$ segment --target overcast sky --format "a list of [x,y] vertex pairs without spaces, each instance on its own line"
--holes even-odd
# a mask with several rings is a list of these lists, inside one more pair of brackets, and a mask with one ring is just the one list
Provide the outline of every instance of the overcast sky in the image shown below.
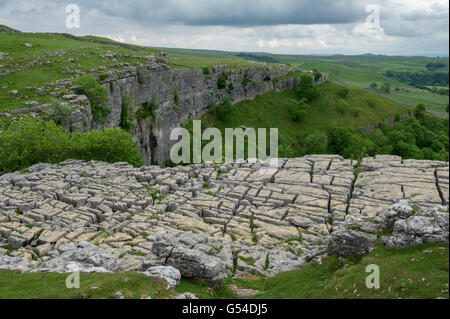
[[[433,54],[448,54],[449,40],[449,0],[254,0],[71,0],[67,1],[51,0],[0,0],[0,23],[25,31],[46,32],[67,32],[79,35],[89,34],[109,37],[116,40],[150,46],[281,53],[296,54],[361,54],[367,52],[392,55]],[[65,8],[70,2],[80,7],[80,29],[67,29]],[[366,21],[370,13],[365,11],[368,4],[380,5],[380,27]]]

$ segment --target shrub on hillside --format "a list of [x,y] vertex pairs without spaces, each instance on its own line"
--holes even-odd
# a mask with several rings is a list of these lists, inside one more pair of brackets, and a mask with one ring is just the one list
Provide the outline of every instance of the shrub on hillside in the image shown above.
[[319,79],[323,76],[322,75],[318,70],[314,69],[313,68],[313,73],[314,81],[316,81],[321,80]]
[[210,73],[210,69],[208,67],[204,67],[203,66],[202,71],[204,75],[209,75]]
[[245,74],[242,81],[242,84],[245,88],[251,81],[251,79],[248,73],[245,73]]
[[322,132],[316,131],[314,131],[314,132],[310,134],[305,138],[304,145],[304,153],[307,154],[325,154],[327,151],[328,142],[328,138],[326,134]]
[[225,73],[222,73],[219,77],[217,83],[218,90],[219,89],[225,89],[227,87],[227,83],[228,77]]
[[337,109],[340,113],[344,113],[348,111],[350,107],[347,101],[343,99],[338,100]]
[[47,122],[32,118],[28,118],[21,121],[12,121],[5,130],[0,131],[0,171],[11,172],[27,167],[40,162],[57,163],[68,158],[68,150],[70,143],[70,133],[60,126],[56,125],[53,121]]
[[133,111],[136,106],[139,102],[126,94],[122,99],[122,103],[120,127],[125,130],[129,131],[135,127],[135,124],[133,122]]
[[93,160],[103,161],[112,163],[119,162],[127,162],[136,167],[144,165],[144,160],[140,152],[139,146],[134,142],[131,135],[124,130],[108,128],[102,131],[91,131],[86,133],[76,132],[72,134],[72,141],[70,147],[71,158],[84,160],[88,161]]
[[305,118],[307,114],[309,107],[309,106],[306,99],[302,99],[299,101],[293,101],[293,103],[291,107],[291,116],[294,121],[299,122],[303,121]]
[[11,122],[4,130],[0,131],[0,171],[11,172],[25,168],[37,163],[57,163],[69,159],[94,160],[109,162],[127,162],[135,166],[142,166],[144,162],[138,146],[127,132],[120,129],[106,129],[102,131],[92,131],[88,133],[77,132],[71,133],[60,126],[56,125],[53,121],[47,122],[41,119],[29,118],[24,120]]
[[375,99],[371,97],[370,96],[367,100],[367,105],[368,103],[369,107],[374,108],[376,107],[377,103]]
[[102,124],[106,123],[106,117],[112,112],[108,107],[108,93],[106,89],[101,85],[97,81],[92,75],[86,75],[75,80],[74,85],[77,86],[77,93],[83,94],[87,96],[90,102],[91,106],[91,113],[95,122]]
[[385,82],[381,87],[381,91],[387,94],[391,92],[391,86],[390,84]]
[[353,116],[358,117],[360,116],[362,112],[362,108],[355,106],[357,107],[353,107],[352,110],[352,112]]
[[224,96],[223,98],[222,96],[221,103],[218,105],[214,105],[214,103],[211,107],[211,111],[218,119],[222,121],[226,121],[229,117],[230,115],[234,113],[234,108],[231,100],[228,96]]
[[421,103],[422,104],[417,105],[414,111],[414,116],[419,120],[424,119],[425,117],[426,110],[426,106],[425,105]]
[[159,102],[155,101],[157,100],[153,98],[150,102],[146,102],[142,104],[136,113],[136,118],[139,120],[143,120],[148,118],[151,117],[154,119],[156,118],[156,111],[159,107],[160,106]]
[[346,87],[341,87],[336,93],[338,97],[343,98],[341,99],[345,99],[348,95],[349,93],[349,89]]
[[64,126],[70,123],[70,115],[75,111],[75,107],[68,103],[53,102],[50,106],[43,110],[42,115],[45,120],[50,121],[54,121],[56,124]]
[[174,94],[174,102],[176,106],[179,106],[180,104],[180,97],[178,92],[176,88],[175,87]]

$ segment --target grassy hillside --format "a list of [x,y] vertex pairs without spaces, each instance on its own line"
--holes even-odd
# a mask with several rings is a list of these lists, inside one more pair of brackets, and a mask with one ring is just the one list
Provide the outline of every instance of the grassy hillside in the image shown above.
[[[279,128],[280,144],[294,145],[301,152],[300,141],[313,131],[329,132],[334,128],[341,126],[363,127],[385,121],[388,118],[393,118],[397,115],[407,114],[410,109],[381,97],[373,95],[361,89],[351,88],[345,99],[349,105],[349,109],[341,114],[338,106],[340,98],[336,94],[342,87],[329,81],[318,87],[319,97],[311,102],[306,117],[300,123],[292,119],[291,108],[299,101],[295,90],[280,92],[269,92],[250,101],[244,101],[236,104],[233,113],[225,120],[221,120],[212,112],[208,113],[201,118],[203,127],[218,127],[223,133],[226,128],[243,126],[257,128]],[[370,100],[375,101],[376,107],[369,106]]]
[[[211,68],[217,65],[226,65],[228,69],[233,69],[259,65],[263,64],[242,59],[234,59],[207,57],[190,57],[179,55],[170,55],[159,56],[160,49],[136,46],[124,47],[109,39],[93,36],[86,36],[81,38],[105,41],[110,41],[110,44],[82,41],[62,35],[53,34],[12,32],[4,26],[0,31],[0,112],[27,107],[22,102],[33,101],[40,103],[46,103],[59,98],[54,96],[71,93],[69,91],[55,92],[50,84],[57,80],[68,79],[76,76],[73,72],[89,72],[96,68],[98,73],[102,72],[99,68],[105,67],[111,70],[116,70],[131,66],[137,66],[145,64],[143,57],[156,54],[159,59],[166,62],[170,68],[196,68],[207,67]],[[111,53],[115,54],[115,59],[104,56]],[[13,90],[18,90],[18,94],[10,94]],[[46,87],[51,91],[37,90]],[[121,62],[123,66],[118,66]]]
[[[438,68],[435,72],[444,73],[449,73],[449,61],[448,57],[435,58],[418,56],[414,57],[394,56],[346,56],[342,55],[326,56],[288,55],[282,55],[263,53],[253,53],[254,56],[267,57],[280,63],[287,63],[291,66],[309,70],[315,68],[324,73],[328,73],[331,79],[338,82],[363,88],[367,88],[373,83],[377,83],[379,87],[384,83],[389,83],[393,89],[387,96],[394,98],[399,101],[415,105],[424,102],[429,109],[439,112],[444,112],[448,103],[448,95],[440,95],[425,89],[419,89],[385,76],[385,72],[389,71],[412,72],[427,72],[427,63],[443,63],[445,67]],[[165,49],[172,53],[199,57],[232,58],[238,58],[239,52],[230,52],[199,50],[177,49]]]
[[[190,292],[203,299],[222,298],[240,298],[231,290],[231,285],[254,290],[255,298],[261,299],[266,298],[387,298],[391,299],[408,298],[449,298],[448,284],[449,280],[449,246],[434,244],[398,250],[387,250],[378,243],[376,250],[364,257],[349,257],[340,260],[335,256],[325,258],[321,264],[308,264],[300,270],[282,273],[272,278],[261,277],[231,278],[226,279],[224,287],[214,290],[209,289],[205,285],[183,278],[179,286],[173,290],[166,290],[164,281],[136,273],[114,274],[80,274],[80,289],[66,289],[65,282],[67,275],[51,273],[32,273],[22,274],[12,271],[0,271],[0,298],[57,298],[61,299],[72,298],[114,298],[115,292],[120,291],[127,298],[140,298],[144,296],[155,298],[170,298],[180,293]],[[369,264],[379,265],[380,271],[380,290],[369,289],[364,285],[368,274],[364,271]]]

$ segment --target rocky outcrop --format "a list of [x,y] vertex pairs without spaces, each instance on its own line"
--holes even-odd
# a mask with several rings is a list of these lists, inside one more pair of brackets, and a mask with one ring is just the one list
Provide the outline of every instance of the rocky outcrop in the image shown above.
[[[155,103],[154,117],[143,119],[134,118],[135,128],[130,131],[139,145],[148,164],[163,164],[170,156],[170,148],[175,143],[170,141],[170,135],[173,129],[177,128],[187,123],[189,119],[195,119],[207,112],[213,104],[220,103],[222,97],[227,96],[235,103],[253,98],[273,90],[279,91],[293,89],[299,84],[299,79],[293,79],[275,80],[278,78],[294,70],[281,69],[277,70],[261,67],[236,70],[229,70],[218,68],[206,74],[200,69],[171,69],[159,64],[154,64],[150,67],[146,66],[140,68],[130,67],[118,75],[113,72],[108,72],[108,79],[102,82],[110,94],[109,106],[112,111],[107,120],[106,127],[119,127],[124,96],[133,97],[138,102],[130,112],[135,114],[143,103]],[[218,89],[218,80],[224,73],[227,77],[227,87],[223,89]],[[91,122],[87,127],[98,128],[104,127]],[[250,80],[246,85],[244,81],[246,76]],[[228,87],[231,83],[232,89]]]
[[58,165],[40,164],[30,167],[27,172],[0,175],[0,269],[40,270],[69,272],[76,268],[86,271],[104,271],[113,272],[136,271],[168,277],[171,285],[176,283],[176,272],[154,267],[174,267],[182,276],[199,279],[217,288],[226,276],[262,275],[271,276],[283,271],[298,269],[308,262],[318,262],[322,256],[329,254],[362,254],[370,251],[381,230],[392,226],[393,238],[385,241],[389,247],[416,244],[418,235],[425,242],[448,239],[448,214],[444,216],[448,202],[448,162],[405,160],[395,156],[380,156],[362,159],[361,164],[335,155],[317,155],[291,159],[280,159],[277,170],[268,170],[263,163],[240,162],[223,164],[202,164],[163,169],[157,166],[134,168],[125,163],[110,164],[98,162],[66,161]]
[[389,214],[390,223],[393,223],[391,236],[386,236],[381,239],[388,249],[398,248],[411,247],[428,243],[441,243],[449,245],[449,216],[448,207],[440,206],[429,208],[410,207],[407,202],[403,202],[401,210],[394,206],[393,209]]
[[[220,103],[223,97],[228,96],[233,103],[254,98],[270,91],[280,91],[292,89],[298,86],[300,80],[296,78],[283,79],[282,77],[297,70],[282,67],[274,68],[262,66],[239,69],[232,69],[227,66],[218,66],[207,69],[187,69],[169,68],[167,63],[175,62],[173,57],[167,57],[163,52],[145,56],[111,53],[100,56],[105,60],[112,62],[107,66],[101,66],[88,72],[72,68],[73,58],[63,70],[70,78],[47,83],[40,88],[31,88],[36,95],[49,95],[62,100],[75,109],[62,124],[71,131],[88,131],[96,129],[125,127],[122,122],[125,115],[128,124],[126,128],[132,135],[140,147],[147,164],[163,165],[170,156],[170,149],[175,142],[169,141],[172,130],[185,124],[191,119],[198,118],[209,110],[212,105]],[[92,109],[88,98],[80,94],[73,85],[74,79],[92,73],[108,92],[108,106],[111,111],[103,125],[94,121],[91,113]],[[46,119],[53,119],[46,114],[46,110],[52,107],[52,103],[40,104],[35,101],[25,101],[21,103],[31,107],[12,110],[5,113],[0,113],[0,117],[4,116],[19,119],[30,116],[40,116]],[[32,67],[45,65],[54,57],[61,57],[80,48],[73,48],[59,51],[47,52],[19,68],[6,70],[0,77]],[[127,62],[119,62],[119,59],[133,59],[138,66],[134,66]],[[317,80],[317,84],[324,83],[326,76]],[[102,40],[85,39],[84,41],[99,41],[103,43]],[[219,86],[219,78],[223,82]]]

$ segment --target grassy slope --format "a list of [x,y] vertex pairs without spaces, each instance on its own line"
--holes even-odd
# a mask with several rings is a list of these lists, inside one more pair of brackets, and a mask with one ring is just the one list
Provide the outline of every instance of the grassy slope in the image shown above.
[[[34,89],[43,87],[47,84],[56,80],[72,78],[73,74],[64,73],[63,68],[87,72],[95,68],[117,64],[110,59],[102,57],[107,53],[126,54],[133,56],[146,56],[160,51],[159,49],[135,46],[139,50],[135,51],[119,46],[80,41],[61,35],[26,33],[16,33],[0,32],[0,52],[9,53],[0,60],[0,73],[19,68],[23,70],[0,78],[0,113],[9,110],[27,107],[21,103],[27,101],[36,101],[42,103],[46,103],[55,99],[49,94],[37,95]],[[194,57],[169,55],[165,60],[171,68],[189,68],[212,67],[218,65],[227,65],[229,69],[261,65],[260,63],[238,59],[203,57]],[[139,66],[143,61],[137,58],[117,56],[118,62],[126,62],[134,66]],[[42,58],[41,62],[52,62],[48,64],[30,66],[30,62],[39,58]],[[60,50],[67,50],[66,54],[60,54],[53,56],[49,52],[53,53]],[[105,40],[110,40],[93,36],[86,36],[86,38]],[[13,90],[18,90],[20,94],[16,95],[9,94]],[[33,47],[27,47],[24,43],[31,43]],[[72,58],[76,62],[67,62]]]
[[[449,251],[448,246],[433,244],[397,250],[387,250],[378,243],[376,250],[364,257],[347,257],[341,265],[336,256],[328,257],[323,260],[322,265],[308,264],[300,270],[282,273],[272,278],[254,277],[227,279],[224,287],[214,290],[209,289],[204,285],[184,278],[176,289],[167,291],[163,281],[137,273],[115,274],[81,274],[80,289],[67,289],[65,285],[66,275],[51,273],[34,273],[22,274],[12,271],[0,271],[0,298],[80,298],[84,295],[89,298],[113,298],[115,292],[120,291],[128,298],[140,298],[144,296],[155,298],[170,298],[179,293],[191,292],[200,298],[237,298],[228,287],[229,283],[245,288],[257,289],[261,292],[255,298],[376,298],[449,298],[448,290],[449,274]],[[379,265],[380,271],[380,290],[368,289],[365,285],[366,278],[369,274],[365,272],[366,266],[371,264]]]
[[[384,94],[402,102],[416,105],[420,103],[425,103],[429,109],[443,113],[448,102],[448,96],[434,94],[427,90],[415,88],[386,77],[379,73],[367,69],[355,68],[342,64],[324,63],[304,63],[301,67],[305,69],[311,69],[315,68],[329,74],[330,79],[342,83],[363,88],[368,88],[371,83],[377,83],[379,87],[384,83],[389,83],[392,88],[389,94]],[[396,88],[400,89],[397,91],[394,89]]]
[[[309,264],[300,271],[282,273],[273,278],[267,280],[263,292],[257,298],[309,298],[428,298],[449,297],[448,291],[449,273],[448,246],[433,244],[423,246],[398,250],[388,250],[380,245],[369,255],[362,257],[348,257],[343,265],[340,265],[337,256],[325,258],[321,266]],[[365,284],[366,277],[370,274],[365,272],[367,266],[372,264],[378,265],[380,270],[380,289],[368,289]]]
[[[291,55],[282,55],[262,54],[275,58],[281,63],[289,63],[293,66],[299,66],[303,69],[311,69],[316,68],[320,71],[330,74],[330,79],[360,87],[367,88],[374,82],[380,85],[386,82],[391,84],[393,90],[388,96],[403,102],[415,105],[421,103],[425,103],[429,109],[443,113],[448,102],[448,96],[438,95],[425,90],[412,87],[393,79],[388,78],[383,75],[387,70],[418,72],[426,71],[426,64],[430,62],[435,62],[439,61],[447,64],[447,68],[439,69],[439,72],[448,72],[449,58],[414,57],[392,56],[313,56]],[[201,50],[175,49],[167,49],[172,53],[202,57],[231,58],[236,58],[237,52],[228,52]],[[393,91],[397,86],[400,91]]]
[[[395,115],[407,113],[410,109],[378,96],[373,95],[361,89],[351,88],[346,100],[351,107],[359,107],[363,110],[360,115],[356,116],[350,111],[343,114],[339,113],[337,109],[338,98],[336,92],[340,87],[331,81],[319,86],[320,97],[311,103],[306,118],[300,123],[293,121],[290,114],[290,107],[296,98],[295,91],[271,92],[250,101],[244,101],[236,104],[237,111],[225,121],[221,121],[212,113],[205,114],[202,118],[202,124],[207,127],[212,126],[219,128],[223,133],[225,128],[241,126],[267,128],[278,128],[282,141],[291,144],[296,144],[298,140],[314,130],[327,131],[336,126],[365,126],[369,124],[375,124]],[[376,108],[371,108],[367,103],[369,97],[377,101]]]

